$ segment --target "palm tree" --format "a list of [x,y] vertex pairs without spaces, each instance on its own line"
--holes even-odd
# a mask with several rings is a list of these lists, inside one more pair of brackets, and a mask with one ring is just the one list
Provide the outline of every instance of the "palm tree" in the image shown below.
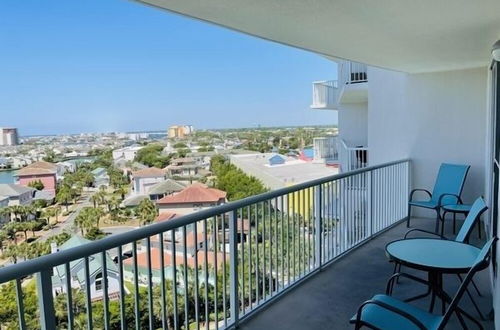
[[4,230],[0,230],[0,250],[3,254],[4,248],[4,242],[8,237],[8,235],[6,231]]
[[68,204],[72,197],[71,187],[70,189],[67,185],[63,185],[59,190],[57,193],[56,198],[56,200],[60,203],[64,204],[66,208],[66,211],[68,211]]
[[149,199],[145,198],[147,199],[145,199],[141,201],[136,209],[136,214],[139,216],[140,224],[143,225],[151,223],[155,219],[158,214],[158,211],[155,204]]

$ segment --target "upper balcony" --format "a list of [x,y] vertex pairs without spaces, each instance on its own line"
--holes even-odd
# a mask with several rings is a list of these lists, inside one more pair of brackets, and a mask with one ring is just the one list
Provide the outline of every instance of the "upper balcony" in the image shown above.
[[339,90],[338,85],[338,81],[334,80],[329,81],[319,81],[313,82],[313,98],[311,108],[313,109],[317,109],[334,110],[338,109],[338,104],[337,102]]
[[367,73],[367,67],[365,64],[348,61],[343,61],[339,63],[339,80],[321,81],[317,81],[313,82],[313,101],[311,107],[313,109],[338,110],[341,103],[357,103],[367,101],[367,88],[366,83],[368,82]]

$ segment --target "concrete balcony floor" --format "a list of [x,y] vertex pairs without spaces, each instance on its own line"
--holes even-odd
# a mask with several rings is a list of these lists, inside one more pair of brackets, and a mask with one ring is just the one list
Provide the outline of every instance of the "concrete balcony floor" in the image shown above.
[[[402,223],[389,230],[335,262],[276,301],[241,324],[240,328],[245,330],[270,329],[276,330],[285,329],[354,329],[353,325],[349,324],[349,320],[355,313],[359,305],[376,294],[384,293],[387,280],[392,274],[393,264],[388,262],[384,248],[387,243],[401,238],[407,230],[406,223]],[[483,296],[479,297],[471,286],[471,293],[483,313],[487,318],[492,309],[489,270],[484,270],[476,275],[475,280]],[[394,291],[394,296],[404,299],[425,292],[425,287],[407,279],[402,279]],[[459,285],[458,278],[454,275],[444,275],[445,290],[453,297]],[[420,228],[433,231],[435,220],[417,218],[412,220],[412,228]],[[460,306],[478,319],[478,315],[467,296],[463,296]],[[477,228],[474,228],[470,243],[477,246],[482,246],[483,241],[478,239]],[[431,299],[426,298],[412,303],[424,309],[428,308]],[[446,328],[451,329],[462,328],[454,315]],[[445,236],[452,237],[451,221],[448,221],[445,230]],[[494,329],[494,324],[491,320],[481,322],[486,329]],[[413,271],[404,267],[405,272],[426,276],[423,272]],[[472,323],[467,321],[469,327],[473,329],[478,327]],[[440,308],[440,302],[434,310],[436,314]],[[457,221],[457,231],[461,225],[461,221]]]

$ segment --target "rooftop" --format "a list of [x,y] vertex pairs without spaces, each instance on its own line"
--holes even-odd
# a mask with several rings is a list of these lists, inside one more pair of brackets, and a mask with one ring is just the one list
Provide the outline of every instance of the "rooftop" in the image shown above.
[[135,178],[148,177],[160,177],[165,176],[165,171],[161,169],[154,167],[150,167],[152,168],[147,168],[132,172],[132,176]]
[[57,170],[57,165],[48,162],[42,161],[37,161],[21,169],[16,172],[16,176],[33,175],[38,175],[55,174]]
[[178,192],[184,189],[185,187],[184,185],[176,181],[171,179],[166,180],[153,185],[149,188],[148,194],[151,195],[155,195],[166,194],[174,192]]
[[164,197],[156,202],[160,205],[176,204],[191,203],[197,203],[212,202],[214,203],[226,198],[226,192],[213,188],[209,188],[203,184],[195,183],[176,194],[167,196]]
[[15,197],[27,192],[34,192],[35,190],[34,188],[28,187],[23,186],[15,184],[0,184],[0,196]]

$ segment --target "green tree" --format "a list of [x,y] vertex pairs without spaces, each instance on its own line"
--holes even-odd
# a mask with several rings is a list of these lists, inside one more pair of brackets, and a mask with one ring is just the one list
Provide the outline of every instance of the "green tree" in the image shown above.
[[153,222],[157,215],[158,215],[158,211],[155,204],[149,199],[143,199],[139,204],[136,209],[136,214],[138,215],[140,222],[141,225],[149,224],[149,223]]
[[69,201],[72,199],[73,195],[70,187],[66,185],[64,185],[57,191],[56,198],[57,202],[65,205],[66,211],[68,211],[68,209]]
[[30,182],[29,181],[28,186],[40,191],[44,189],[44,185],[41,180],[34,180]]

